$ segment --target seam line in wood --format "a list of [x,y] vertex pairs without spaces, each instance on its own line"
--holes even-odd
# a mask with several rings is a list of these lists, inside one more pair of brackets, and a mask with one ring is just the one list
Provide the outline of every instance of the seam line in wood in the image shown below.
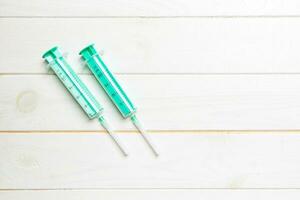
[[[157,76],[162,75],[160,76],[169,75],[175,75],[173,76],[180,75],[195,76],[210,75],[208,76],[215,75],[223,75],[221,76],[228,75],[238,75],[236,76],[243,75],[255,75],[253,76],[260,75],[300,75],[300,72],[294,72],[296,73],[290,72],[277,72],[275,73],[114,73],[117,75],[130,75],[134,76],[136,75],[140,76],[155,75]],[[53,76],[56,74],[48,73],[1,73],[0,71],[0,76]],[[88,72],[86,73],[78,72],[77,74],[81,75],[92,76],[92,74]]]
[[25,189],[27,188],[21,189],[23,188],[15,189],[10,189],[8,188],[4,189],[0,189],[0,192],[11,191],[51,191],[68,190],[72,191],[76,190],[80,191],[99,190],[108,190],[106,191],[113,190],[111,191],[120,190],[300,190],[300,188],[296,187],[288,188],[266,187],[258,188],[252,187],[246,188],[248,187],[242,188],[225,188],[227,187],[221,188],[218,187],[214,188],[204,188],[206,187],[200,188],[196,187],[190,188],[189,187],[185,188],[177,187],[179,188],[173,187],[168,188],[166,187],[158,188],[152,187],[154,188],[134,188],[136,187],[128,188],[121,188],[123,187],[117,188],[119,187],[113,188],[101,188],[93,187],[91,188],[31,188]]
[[[300,130],[149,130],[146,132],[153,134],[300,134]],[[9,133],[14,134],[48,134],[46,133],[53,134],[102,134],[106,134],[106,131],[102,130],[96,131],[98,130],[35,130],[29,131],[19,130],[2,130],[1,129],[0,134],[5,134]],[[116,133],[125,134],[138,134],[138,131],[132,130],[115,130]]]
[[21,18],[28,19],[51,18],[57,19],[58,18],[64,19],[65,18],[77,19],[84,18],[97,18],[108,19],[112,18],[121,19],[121,18],[126,19],[132,19],[137,18],[137,19],[141,18],[150,19],[162,19],[183,18],[188,18],[186,19],[193,18],[300,18],[300,15],[294,14],[290,14],[292,15],[194,15],[188,16],[184,15],[180,16],[163,16],[165,15],[157,16],[150,16],[152,15],[144,16],[140,16],[136,15],[130,16],[113,16],[115,15],[107,16],[58,16],[54,16],[50,15],[44,16],[40,15],[30,16],[21,16],[23,15],[17,16],[10,15],[4,16],[0,16],[1,19],[12,19],[16,18],[17,19]]

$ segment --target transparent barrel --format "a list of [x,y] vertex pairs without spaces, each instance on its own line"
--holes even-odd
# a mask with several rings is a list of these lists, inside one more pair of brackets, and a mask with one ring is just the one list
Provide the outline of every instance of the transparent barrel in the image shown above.
[[57,47],[55,47],[47,51],[42,57],[48,62],[50,67],[55,73],[61,81],[71,94],[76,100],[88,116],[91,119],[99,117],[103,109],[85,85],[77,75],[66,61]]
[[109,70],[97,52],[94,46],[95,45],[89,45],[81,51],[80,50],[80,54],[83,58],[89,68],[111,99],[122,115],[125,118],[133,116],[136,111],[136,108],[127,96],[113,75]]

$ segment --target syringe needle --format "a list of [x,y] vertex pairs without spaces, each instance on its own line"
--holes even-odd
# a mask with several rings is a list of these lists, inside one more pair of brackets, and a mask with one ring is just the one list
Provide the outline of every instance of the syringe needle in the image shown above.
[[128,154],[124,149],[118,140],[115,136],[113,132],[107,122],[102,115],[101,117],[100,115],[99,120],[99,121],[103,127],[104,128],[106,129],[109,134],[109,135],[118,147],[124,156],[128,156]]
[[153,145],[150,141],[150,140],[147,135],[141,124],[138,120],[136,116],[134,114],[132,117],[131,115],[131,120],[135,126],[139,131],[141,135],[154,154],[157,158],[159,156],[158,152],[155,149]]

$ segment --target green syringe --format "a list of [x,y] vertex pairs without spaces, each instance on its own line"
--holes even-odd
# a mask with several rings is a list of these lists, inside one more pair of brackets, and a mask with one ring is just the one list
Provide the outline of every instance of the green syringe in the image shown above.
[[148,145],[156,156],[159,155],[151,143],[140,123],[136,116],[136,108],[130,100],[117,81],[113,75],[102,60],[96,50],[93,44],[81,50],[79,54],[80,54],[87,65],[98,81],[120,112],[125,119],[129,117],[135,126],[139,131]]
[[128,155],[112,132],[107,122],[104,118],[102,114],[103,108],[97,101],[92,94],[67,62],[58,48],[59,47],[54,47],[43,54],[43,57],[47,62],[49,66],[54,72],[58,77],[71,94],[86,113],[90,119],[98,118],[98,120],[102,126],[106,129],[110,136],[119,148],[124,155],[124,157]]

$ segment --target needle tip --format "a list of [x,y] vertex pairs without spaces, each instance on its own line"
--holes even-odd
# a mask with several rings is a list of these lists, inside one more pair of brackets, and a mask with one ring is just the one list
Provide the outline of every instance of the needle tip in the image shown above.
[[131,117],[131,119],[136,128],[138,129],[141,134],[141,135],[145,141],[152,151],[155,156],[158,157],[159,155],[157,151],[155,149],[153,145],[150,141],[150,140],[147,136],[146,132],[145,131],[142,127],[141,123],[140,123],[135,115]]
[[119,149],[126,158],[128,155],[128,153],[124,150],[123,145],[121,145],[117,138],[115,136],[113,132],[109,126],[108,124],[103,117],[104,116],[100,116],[99,119],[99,121],[101,124],[107,131],[112,140],[113,140],[118,147]]

